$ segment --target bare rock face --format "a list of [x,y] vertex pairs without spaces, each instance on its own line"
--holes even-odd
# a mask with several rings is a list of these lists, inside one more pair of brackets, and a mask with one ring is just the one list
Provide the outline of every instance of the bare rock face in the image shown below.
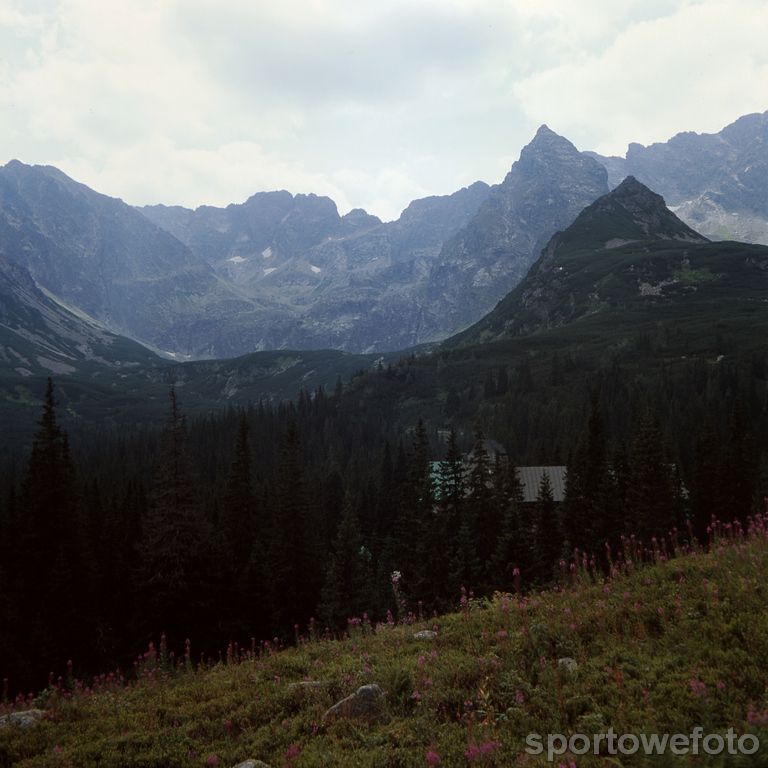
[[430,630],[422,630],[414,633],[413,638],[420,641],[431,641],[437,639],[437,632]]
[[379,686],[375,684],[370,684],[361,687],[353,694],[337,703],[325,712],[324,720],[329,721],[340,719],[357,719],[364,720],[370,723],[380,722],[386,718],[384,694]]
[[4,716],[0,717],[0,728],[14,726],[24,728],[30,727],[38,722],[45,714],[44,710],[36,709],[32,709],[23,711],[14,712]]
[[421,342],[434,340],[433,322],[423,319],[418,300],[444,242],[468,223],[491,192],[489,185],[478,182],[451,195],[430,197],[412,202],[396,221],[384,222],[358,208],[340,218],[332,200],[312,195],[291,195],[287,192],[258,193],[241,205],[218,208],[203,206],[194,211],[177,207],[153,206],[140,209],[145,216],[175,236],[212,267],[221,278],[258,305],[249,322],[261,328],[258,349],[338,348],[353,352],[382,351],[405,348]]
[[630,144],[625,157],[604,157],[589,152],[608,169],[610,186],[615,188],[629,173],[662,195],[669,205],[683,220],[697,231],[715,240],[737,240],[768,245],[768,112],[743,116],[716,134],[679,133],[666,142],[645,146],[635,143]]
[[258,760],[249,759],[234,766],[234,768],[270,768],[270,766],[262,761]]
[[470,222],[445,243],[427,282],[428,292],[422,304],[427,317],[434,315],[438,320],[442,334],[467,326],[483,313],[487,312],[522,280],[546,243],[556,232],[569,226],[583,209],[608,192],[607,172],[595,159],[581,152],[570,142],[542,125],[533,140],[524,148],[502,183],[496,186]]

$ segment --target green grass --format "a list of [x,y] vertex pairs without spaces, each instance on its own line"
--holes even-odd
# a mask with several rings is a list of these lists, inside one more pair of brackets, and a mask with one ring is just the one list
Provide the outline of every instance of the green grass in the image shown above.
[[688,267],[677,271],[673,273],[673,278],[683,283],[689,285],[694,285],[699,283],[708,282],[717,278],[715,276],[708,267],[700,269],[692,269]]
[[[39,699],[48,716],[31,729],[0,729],[0,766],[154,767],[234,765],[250,756],[274,766],[425,766],[429,749],[447,766],[545,766],[545,759],[524,754],[527,733],[600,733],[611,725],[617,733],[689,733],[696,726],[721,734],[729,728],[758,734],[768,746],[766,682],[768,675],[768,542],[764,527],[752,536],[726,538],[710,553],[695,552],[639,569],[625,566],[608,582],[582,571],[560,589],[523,598],[499,595],[485,602],[471,601],[456,613],[409,626],[357,627],[346,641],[307,640],[295,648],[193,670],[149,660],[139,680],[128,687],[102,680],[92,691],[78,686],[69,694],[49,691]],[[375,725],[345,721],[325,725],[322,714],[334,701],[373,681],[386,690],[389,722]],[[686,758],[663,757],[644,763],[639,757],[610,762],[604,758],[574,757],[576,766],[689,765]],[[767,758],[756,755],[739,762],[701,762],[696,765],[765,765]],[[438,629],[436,641],[414,641],[413,632],[426,627]],[[558,659],[575,658],[579,668],[569,672]],[[467,752],[484,744],[486,753],[470,761]],[[290,686],[304,680],[320,681],[317,687]]]

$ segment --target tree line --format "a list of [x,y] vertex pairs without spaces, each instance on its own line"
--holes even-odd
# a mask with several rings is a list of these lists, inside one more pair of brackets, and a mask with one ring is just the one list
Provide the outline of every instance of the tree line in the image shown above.
[[[606,542],[617,547],[622,535],[660,538],[676,527],[682,536],[704,538],[711,515],[745,518],[761,498],[760,460],[764,449],[749,428],[751,413],[737,401],[722,400],[719,411],[696,434],[679,436],[693,447],[688,468],[647,401],[623,435],[610,432],[611,402],[596,391],[582,410],[583,427],[566,442],[568,471],[565,502],[556,505],[548,478],[543,476],[536,503],[525,503],[514,458],[488,453],[482,430],[452,429],[439,440],[435,424],[420,420],[402,429],[374,409],[355,409],[343,391],[301,393],[296,402],[228,410],[188,422],[173,386],[163,429],[113,430],[73,447],[57,418],[54,385],[49,381],[35,439],[19,477],[5,477],[0,508],[0,674],[13,690],[44,687],[49,673],[63,673],[70,658],[79,672],[99,672],[116,665],[128,666],[149,640],[165,631],[170,645],[180,650],[189,637],[198,651],[214,653],[232,640],[290,639],[313,619],[317,631],[343,631],[349,618],[367,614],[371,620],[451,609],[464,588],[478,594],[548,585],[557,575],[559,561],[576,551],[601,553]],[[499,393],[490,382],[488,398]]]

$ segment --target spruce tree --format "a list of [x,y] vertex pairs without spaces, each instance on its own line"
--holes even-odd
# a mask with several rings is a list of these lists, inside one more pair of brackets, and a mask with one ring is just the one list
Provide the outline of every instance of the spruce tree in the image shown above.
[[466,469],[463,457],[457,442],[455,431],[451,429],[448,440],[446,457],[440,464],[438,479],[438,505],[440,514],[444,516],[448,530],[456,530],[462,515],[462,510],[466,497]]
[[533,578],[542,583],[549,582],[552,578],[556,564],[562,554],[562,537],[551,481],[548,474],[544,472],[541,479],[535,504],[534,520],[533,553]]
[[711,428],[705,427],[696,439],[694,453],[694,464],[690,492],[690,524],[693,535],[700,543],[708,540],[707,529],[713,517],[721,516],[725,507],[723,493],[728,485],[724,482],[721,445]]
[[[20,644],[37,653],[36,663],[52,669],[62,669],[68,657],[80,654],[83,648],[83,634],[91,629],[78,613],[88,608],[90,594],[83,592],[88,583],[82,576],[82,567],[85,560],[85,536],[79,515],[77,486],[66,434],[59,426],[56,417],[53,381],[49,378],[47,382],[42,415],[35,435],[22,486],[21,507],[24,511],[19,523],[19,561],[24,567],[24,601],[19,605],[20,621]],[[30,568],[25,566],[36,562],[43,565]]]
[[315,532],[312,527],[301,453],[301,443],[296,422],[290,419],[282,444],[278,469],[276,493],[271,530],[271,546],[268,555],[268,568],[267,579],[270,592],[274,625],[284,632],[296,623],[308,619],[316,606],[319,589],[315,558]]
[[568,466],[564,510],[564,531],[570,550],[602,550],[604,541],[614,541],[623,529],[622,513],[618,501],[618,489],[616,485],[616,476],[608,461],[608,449],[604,426],[597,398],[593,395],[587,427],[586,438],[581,442]]
[[187,434],[185,420],[179,408],[175,387],[170,386],[170,411],[163,434],[147,511],[141,523],[138,582],[142,597],[142,611],[147,632],[151,635],[165,630],[176,642],[194,634],[205,636],[207,612],[210,607],[210,577],[213,572],[210,543],[212,531],[203,514],[200,497],[195,486],[194,475],[187,447]]
[[630,449],[630,472],[627,490],[627,513],[629,530],[647,543],[651,537],[666,535],[678,522],[675,515],[676,509],[671,465],[668,459],[657,420],[649,410],[642,417]]
[[[502,515],[499,502],[496,498],[491,460],[485,445],[485,439],[482,430],[477,430],[468,473],[468,496],[466,502],[466,521],[468,531],[474,532],[476,553],[480,563],[483,580],[488,576],[489,563],[494,553]],[[483,585],[474,584],[476,588]]]
[[752,510],[757,478],[757,470],[758,464],[754,440],[747,427],[743,404],[738,398],[733,406],[729,418],[721,488],[721,494],[725,508],[717,513],[719,517],[736,518],[745,520]]
[[256,503],[253,490],[251,468],[251,452],[249,434],[250,429],[246,413],[240,413],[234,459],[231,466],[224,496],[221,520],[229,558],[233,565],[236,576],[241,575],[250,558],[254,542]]
[[503,495],[499,498],[503,508],[501,524],[494,552],[488,567],[488,580],[492,589],[510,590],[514,585],[514,570],[525,571],[526,577],[531,558],[526,556],[531,544],[524,525],[529,522],[524,520],[523,489],[515,463],[510,460],[507,464]]
[[334,541],[331,557],[327,567],[319,611],[320,616],[327,625],[337,629],[343,628],[348,618],[361,617],[363,613],[372,611],[373,605],[373,577],[371,552],[364,545],[357,514],[351,501],[346,499],[343,515]]
[[403,574],[404,584],[410,598],[415,601],[430,599],[428,574],[429,548],[432,525],[437,523],[434,508],[434,494],[429,453],[429,443],[426,428],[423,421],[419,418],[414,434],[411,454],[409,458],[408,475],[395,528],[394,550],[398,569]]

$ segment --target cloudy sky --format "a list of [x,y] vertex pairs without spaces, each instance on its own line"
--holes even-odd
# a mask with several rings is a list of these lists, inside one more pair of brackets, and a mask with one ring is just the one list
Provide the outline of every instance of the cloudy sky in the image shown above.
[[358,206],[391,219],[414,197],[447,193],[478,179],[499,182],[541,122],[571,139],[579,148],[623,155],[628,141],[659,142],[682,130],[715,132],[740,115],[768,109],[768,1],[759,0],[0,0],[0,159],[53,164],[92,187],[135,204],[161,202],[191,206],[242,201],[255,191],[280,188],[331,195],[342,212]]

